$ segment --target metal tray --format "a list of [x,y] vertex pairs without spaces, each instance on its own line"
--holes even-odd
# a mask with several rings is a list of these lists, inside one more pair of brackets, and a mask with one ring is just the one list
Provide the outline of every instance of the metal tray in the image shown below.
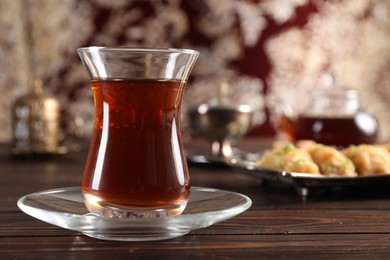
[[293,186],[302,197],[307,197],[312,189],[324,188],[370,186],[379,186],[390,185],[390,174],[349,177],[347,176],[331,176],[319,174],[314,174],[291,172],[273,170],[256,166],[255,161],[242,160],[240,157],[234,158],[234,157],[225,162],[234,168],[241,170],[247,174],[251,175],[264,181],[268,181]]

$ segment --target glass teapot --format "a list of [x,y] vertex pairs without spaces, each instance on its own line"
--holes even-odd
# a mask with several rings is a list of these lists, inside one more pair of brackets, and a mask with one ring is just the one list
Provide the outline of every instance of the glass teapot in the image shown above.
[[313,91],[309,98],[308,105],[303,107],[301,111],[295,111],[287,104],[283,102],[279,103],[278,107],[279,111],[277,128],[289,141],[305,140],[312,140],[322,144],[340,147],[345,147],[355,144],[372,144],[377,141],[378,129],[378,123],[375,117],[361,106],[358,92],[354,89],[346,88],[336,85],[333,79],[331,85]]

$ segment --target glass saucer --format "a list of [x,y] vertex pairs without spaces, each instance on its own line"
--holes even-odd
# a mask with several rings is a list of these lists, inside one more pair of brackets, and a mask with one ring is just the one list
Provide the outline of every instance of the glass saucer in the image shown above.
[[82,193],[80,187],[70,187],[66,188],[56,189],[29,194],[19,199],[17,203],[18,207],[25,213],[45,222],[64,228],[80,232],[88,236],[105,240],[130,241],[147,241],[168,239],[182,236],[193,230],[203,228],[225,220],[240,214],[251,206],[252,202],[247,196],[238,193],[210,188],[192,187],[189,201],[186,208],[182,214],[172,216],[157,218],[111,218],[99,216],[89,213],[84,205]]

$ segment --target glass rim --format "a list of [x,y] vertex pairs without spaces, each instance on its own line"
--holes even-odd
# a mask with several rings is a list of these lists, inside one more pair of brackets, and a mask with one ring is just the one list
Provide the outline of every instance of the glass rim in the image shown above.
[[195,54],[199,54],[200,52],[196,50],[183,48],[184,49],[178,48],[163,48],[141,47],[116,47],[94,46],[89,46],[87,47],[83,47],[77,48],[78,53],[79,52],[83,51],[81,52],[88,51],[86,52],[95,51],[100,51],[121,52],[135,52],[144,53],[148,52],[165,53],[172,53]]

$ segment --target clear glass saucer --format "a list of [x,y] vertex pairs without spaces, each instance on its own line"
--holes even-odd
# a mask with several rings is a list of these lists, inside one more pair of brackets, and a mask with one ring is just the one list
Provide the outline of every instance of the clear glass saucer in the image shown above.
[[70,187],[33,193],[20,198],[17,203],[18,207],[25,213],[45,222],[64,228],[80,232],[88,236],[105,240],[130,241],[147,241],[168,239],[182,236],[193,230],[203,228],[225,220],[235,216],[248,209],[252,203],[250,199],[246,196],[238,193],[210,188],[192,187],[189,201],[186,208],[183,213],[179,215],[157,218],[111,218],[99,216],[89,213],[84,205],[83,198],[80,187]]

